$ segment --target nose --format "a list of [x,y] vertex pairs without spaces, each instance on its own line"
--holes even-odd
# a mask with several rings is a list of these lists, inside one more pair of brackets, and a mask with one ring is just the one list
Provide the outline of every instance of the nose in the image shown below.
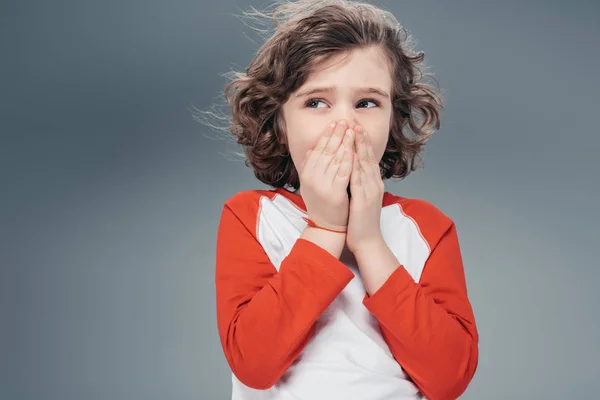
[[348,128],[354,128],[359,122],[357,116],[356,111],[353,107],[345,106],[340,106],[336,115],[335,119],[338,121],[345,120],[348,124]]

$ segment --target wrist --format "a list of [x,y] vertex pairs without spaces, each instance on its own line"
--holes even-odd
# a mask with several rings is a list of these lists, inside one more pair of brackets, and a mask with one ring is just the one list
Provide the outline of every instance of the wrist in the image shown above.
[[324,224],[318,224],[314,222],[314,221],[307,217],[303,217],[303,220],[308,223],[306,224],[310,227],[316,228],[336,233],[341,233],[345,234],[347,231],[347,225],[341,226],[328,226]]
[[369,240],[365,240],[356,245],[353,251],[353,253],[358,263],[361,263],[363,260],[368,259],[374,254],[380,253],[384,249],[387,247],[387,244],[381,235]]
[[337,259],[340,257],[344,247],[346,239],[346,234],[344,233],[333,232],[309,226],[307,226],[299,237],[314,243],[330,253]]

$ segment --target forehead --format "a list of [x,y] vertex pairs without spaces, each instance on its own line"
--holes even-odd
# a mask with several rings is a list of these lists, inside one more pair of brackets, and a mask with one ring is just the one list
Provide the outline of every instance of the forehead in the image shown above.
[[317,84],[321,83],[345,85],[369,85],[387,87],[391,87],[392,77],[389,59],[383,50],[379,47],[372,46],[367,48],[358,48],[350,51],[337,54],[323,60],[315,60],[305,84]]

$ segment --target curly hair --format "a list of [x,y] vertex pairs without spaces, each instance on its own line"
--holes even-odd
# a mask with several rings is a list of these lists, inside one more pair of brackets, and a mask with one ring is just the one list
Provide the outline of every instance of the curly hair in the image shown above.
[[415,52],[412,38],[391,13],[369,4],[345,0],[300,0],[279,2],[270,13],[252,8],[243,15],[256,22],[263,20],[275,21],[275,32],[262,31],[266,39],[244,73],[234,73],[234,79],[224,88],[225,99],[231,108],[231,117],[226,119],[229,131],[244,148],[245,165],[252,168],[257,179],[272,187],[299,187],[299,177],[287,147],[282,107],[292,93],[302,86],[315,66],[335,55],[370,46],[381,46],[388,58],[392,75],[392,120],[387,144],[380,163],[382,179],[397,178],[402,179],[419,166],[420,154],[431,134],[440,127],[440,111],[443,106],[441,92],[438,88],[421,81],[426,75],[423,52]]

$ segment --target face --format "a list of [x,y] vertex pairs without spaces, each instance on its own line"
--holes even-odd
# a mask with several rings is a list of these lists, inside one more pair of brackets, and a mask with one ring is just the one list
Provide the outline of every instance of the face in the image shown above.
[[392,78],[387,59],[379,47],[361,48],[347,53],[336,55],[323,64],[319,64],[311,73],[305,83],[292,94],[283,106],[283,115],[286,127],[286,135],[291,157],[296,166],[302,165],[308,150],[313,149],[329,122],[345,119],[351,128],[359,124],[370,136],[375,156],[381,160],[387,143],[392,113],[391,95],[392,87]]

